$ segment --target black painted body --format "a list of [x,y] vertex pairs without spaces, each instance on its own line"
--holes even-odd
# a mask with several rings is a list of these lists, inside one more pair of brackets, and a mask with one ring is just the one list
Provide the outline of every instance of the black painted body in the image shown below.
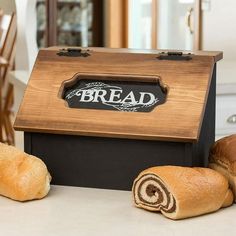
[[113,189],[130,190],[134,179],[140,172],[146,168],[158,165],[202,166],[207,166],[209,150],[215,139],[215,106],[216,84],[216,68],[215,66],[210,88],[199,140],[195,143],[183,142],[154,141],[113,138],[90,137],[66,135],[60,135],[41,133],[25,133],[25,151],[30,154],[40,157],[46,164],[52,176],[52,184]]

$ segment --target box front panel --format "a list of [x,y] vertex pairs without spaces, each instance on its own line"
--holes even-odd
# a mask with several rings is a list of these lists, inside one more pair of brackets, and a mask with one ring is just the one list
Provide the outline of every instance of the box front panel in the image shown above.
[[131,190],[133,179],[144,169],[152,166],[161,165],[173,165],[192,166],[191,144],[170,142],[133,140],[106,138],[101,138],[78,136],[60,135],[31,133],[25,133],[25,151],[33,155],[40,157],[46,164],[52,176],[52,184],[102,188],[112,189]]
[[[15,129],[31,132],[41,132],[72,135],[108,137],[121,138],[181,142],[196,142],[200,131],[213,67],[215,63],[214,57],[210,54],[205,56],[196,54],[191,56],[191,60],[159,60],[160,50],[152,53],[134,53],[129,51],[116,53],[112,50],[108,49],[102,51],[98,49],[92,49],[89,57],[66,57],[57,55],[61,48],[56,48],[51,50],[46,49],[39,52],[23,101],[15,122]],[[67,103],[59,94],[61,86],[79,74],[91,74],[96,76],[107,74],[119,80],[121,76],[126,82],[126,86],[117,84],[109,78],[108,83],[98,86],[86,87],[89,83],[79,87],[80,92],[76,93],[80,101],[78,109],[69,108]],[[147,85],[139,87],[133,85],[126,91],[128,83],[132,82],[130,78],[141,78],[143,83],[147,83],[151,77],[156,77],[169,89],[164,104],[158,93],[148,90]],[[141,108],[140,112],[123,112],[123,110],[137,110]],[[84,102],[89,102],[91,106],[84,108]],[[94,81],[101,84],[101,76]],[[157,100],[162,103],[157,106],[150,105],[157,104]]]

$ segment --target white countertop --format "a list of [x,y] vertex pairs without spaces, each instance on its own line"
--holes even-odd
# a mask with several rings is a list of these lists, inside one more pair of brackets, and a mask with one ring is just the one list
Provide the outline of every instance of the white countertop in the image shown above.
[[222,236],[236,235],[236,205],[226,209],[222,209],[215,213],[189,219],[178,221],[172,221],[157,213],[152,213],[141,209],[135,208],[132,204],[131,192],[124,191],[104,190],[74,187],[52,186],[50,193],[45,199],[21,203],[0,196],[0,235],[15,236],[76,236],[105,235],[114,236],[118,235],[127,236],[139,236],[154,235],[159,236],[163,235],[167,236],[171,235],[176,236],[180,235],[193,236],[207,235]]

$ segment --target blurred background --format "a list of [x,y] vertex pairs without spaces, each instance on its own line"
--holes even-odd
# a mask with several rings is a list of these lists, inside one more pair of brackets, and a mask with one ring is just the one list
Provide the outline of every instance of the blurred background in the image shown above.
[[15,133],[12,127],[12,122],[21,102],[35,59],[40,48],[52,46],[107,47],[118,48],[188,50],[215,50],[224,52],[224,60],[218,63],[217,74],[216,139],[236,132],[236,81],[234,76],[236,65],[236,25],[236,16],[234,12],[236,8],[236,0],[230,0],[224,1],[220,0],[0,0],[0,63],[1,67],[0,94],[0,132],[0,140],[12,144],[22,147],[22,134]]

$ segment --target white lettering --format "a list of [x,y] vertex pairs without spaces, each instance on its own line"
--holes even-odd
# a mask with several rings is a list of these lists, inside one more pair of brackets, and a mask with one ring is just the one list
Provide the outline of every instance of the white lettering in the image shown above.
[[128,103],[132,106],[136,106],[140,105],[151,106],[156,103],[158,102],[158,100],[155,96],[154,94],[147,92],[140,92],[135,94],[132,90],[126,96],[123,94],[123,90],[118,88],[102,89],[98,89],[94,88],[92,89],[88,89],[77,91],[75,95],[80,98],[80,102],[94,102],[98,103],[100,102],[104,104],[109,105],[115,106],[115,104],[120,104],[118,105],[124,106]]
[[[122,92],[122,90],[110,89],[110,91],[111,91],[109,100],[106,102],[113,103],[120,103],[121,101],[121,99],[119,99]],[[115,102],[115,98],[117,98],[120,100],[116,100]]]
[[105,90],[96,90],[95,93],[93,102],[99,102],[98,99],[99,97],[101,101],[103,103],[107,102],[106,101],[105,98],[104,98],[107,93],[107,91]]
[[[155,96],[151,93],[144,92],[140,92],[140,96],[139,103],[140,104],[148,105],[153,103],[155,100]],[[149,101],[148,102],[144,102],[145,95],[148,95],[149,97]]]
[[127,103],[136,104],[137,102],[135,99],[135,97],[132,91],[122,100],[122,103]]
[[81,91],[77,91],[75,95],[79,97],[80,95],[81,97]]
[[[93,96],[94,90],[83,90],[82,93],[80,101],[83,102],[91,102],[93,100]],[[87,98],[89,99],[86,99]]]

